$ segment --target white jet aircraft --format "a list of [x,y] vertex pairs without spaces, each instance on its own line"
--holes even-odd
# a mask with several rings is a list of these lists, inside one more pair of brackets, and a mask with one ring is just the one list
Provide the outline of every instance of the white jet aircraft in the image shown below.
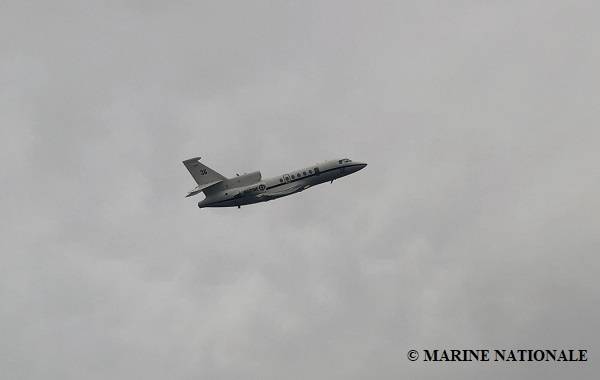
[[200,156],[183,161],[183,163],[197,183],[199,185],[188,193],[187,197],[203,192],[206,198],[198,203],[198,208],[211,207],[233,207],[267,201],[296,193],[315,185],[330,181],[331,183],[336,179],[353,173],[366,167],[366,163],[356,162],[346,158],[337,160],[331,160],[274,177],[263,180],[260,171],[256,171],[231,178],[227,178],[199,162]]

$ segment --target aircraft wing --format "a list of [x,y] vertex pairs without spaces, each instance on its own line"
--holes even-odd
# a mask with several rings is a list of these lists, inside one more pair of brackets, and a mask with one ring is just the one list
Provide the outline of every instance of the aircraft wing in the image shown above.
[[277,191],[271,191],[258,195],[259,198],[277,198],[283,196],[289,195],[306,189],[312,185],[296,185],[298,186],[293,186]]

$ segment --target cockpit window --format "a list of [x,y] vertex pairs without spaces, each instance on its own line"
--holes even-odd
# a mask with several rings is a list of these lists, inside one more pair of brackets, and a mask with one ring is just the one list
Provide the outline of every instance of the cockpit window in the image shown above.
[[338,161],[339,164],[346,163],[352,162],[351,161],[351,160],[346,158],[344,159],[342,159]]

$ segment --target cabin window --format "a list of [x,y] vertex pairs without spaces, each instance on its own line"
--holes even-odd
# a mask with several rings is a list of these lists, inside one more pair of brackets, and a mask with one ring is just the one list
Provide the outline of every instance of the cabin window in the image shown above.
[[311,168],[309,171],[309,174],[312,174],[313,172]]
[[292,177],[290,178],[295,179],[295,176],[293,175],[290,176]]
[[300,176],[300,173],[297,173],[297,177],[300,178],[301,174]]
[[283,183],[285,181],[281,178],[279,179],[280,183]]
[[306,176],[307,174],[306,170],[305,172],[304,170],[303,175]]

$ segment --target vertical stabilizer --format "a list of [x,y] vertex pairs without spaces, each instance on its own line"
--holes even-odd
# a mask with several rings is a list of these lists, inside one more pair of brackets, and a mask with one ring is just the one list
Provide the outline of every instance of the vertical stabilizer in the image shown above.
[[194,158],[188,159],[182,162],[186,167],[198,185],[206,185],[210,183],[215,183],[226,179],[225,177],[212,169],[199,162],[200,157],[196,157]]

